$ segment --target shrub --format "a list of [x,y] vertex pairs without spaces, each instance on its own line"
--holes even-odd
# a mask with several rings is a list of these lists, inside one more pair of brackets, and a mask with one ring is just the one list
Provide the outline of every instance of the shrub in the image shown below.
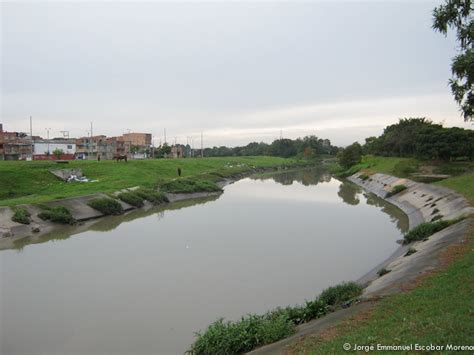
[[418,251],[414,248],[409,248],[405,254],[404,257],[410,256],[411,255],[417,252]]
[[187,178],[182,178],[180,179],[176,179],[165,183],[160,186],[162,191],[166,192],[177,193],[207,192],[221,191],[222,189],[217,186],[214,182],[208,180],[204,180]]
[[257,315],[250,315],[243,317],[238,321],[226,321],[220,319],[210,325],[204,333],[197,333],[197,339],[192,346],[188,353],[193,354],[237,354],[246,352],[251,350],[258,346],[274,342],[294,333],[294,324],[283,315],[279,315],[273,320],[268,314],[259,316]]
[[133,191],[129,191],[131,192],[125,192],[118,194],[118,198],[126,203],[135,207],[142,207],[144,204],[144,199],[137,193]]
[[320,317],[326,314],[331,306],[336,306],[348,301],[361,294],[362,288],[354,282],[348,282],[326,289],[319,297],[312,301],[306,301],[305,305],[275,309],[262,315],[248,315],[235,322],[219,319],[208,327],[204,333],[199,332],[195,334],[197,338],[188,353],[193,354],[237,354],[247,352],[259,346],[279,340],[294,333],[295,325]]
[[345,282],[338,285],[330,287],[324,290],[321,294],[319,299],[328,305],[332,306],[333,305],[339,305],[344,302],[346,302],[357,296],[361,294],[362,290],[361,286],[353,282]]
[[431,222],[434,222],[443,218],[443,215],[439,214],[435,215],[431,220]]
[[109,198],[98,198],[92,200],[88,202],[88,205],[92,208],[104,214],[105,215],[118,215],[124,212],[121,204],[117,201],[113,199]]
[[14,208],[13,211],[14,213],[11,219],[12,219],[12,221],[23,224],[30,224],[30,213],[24,208]]
[[360,177],[359,178],[364,181],[368,180],[369,178],[370,177],[366,174],[362,174],[358,176]]
[[381,268],[383,269],[380,269],[377,273],[379,277],[380,277],[391,272],[392,271],[385,268]]
[[141,197],[141,198],[150,202],[155,205],[158,205],[163,203],[170,202],[169,201],[165,193],[156,191],[149,189],[140,189],[135,192]]
[[400,193],[402,191],[406,190],[407,188],[408,187],[402,184],[400,185],[395,185],[392,189],[391,191],[386,194],[386,197],[390,197],[395,195],[396,194]]
[[338,161],[341,166],[346,169],[348,169],[354,165],[359,163],[361,162],[362,152],[362,148],[358,142],[355,142],[342,150],[338,156]]
[[404,237],[404,245],[419,240],[423,240],[427,238],[433,234],[447,227],[460,221],[462,218],[461,219],[449,220],[439,220],[430,222],[426,222],[419,225],[407,233]]
[[66,207],[62,206],[53,206],[55,207],[42,206],[44,211],[38,214],[38,217],[44,220],[49,220],[53,222],[65,224],[73,224],[75,221],[72,216],[70,211]]

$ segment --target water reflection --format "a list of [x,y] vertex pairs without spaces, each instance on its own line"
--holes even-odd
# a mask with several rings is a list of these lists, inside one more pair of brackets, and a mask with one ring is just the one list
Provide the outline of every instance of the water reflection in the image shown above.
[[282,185],[292,185],[295,181],[305,186],[314,185],[325,182],[329,182],[331,180],[331,176],[329,172],[322,168],[309,168],[307,169],[303,169],[293,170],[278,172],[274,173],[262,174],[252,177],[252,179],[257,180],[266,180],[270,179]]
[[358,205],[360,202],[360,198],[359,200],[358,196],[361,192],[361,188],[355,184],[352,183],[347,181],[343,181],[339,187],[338,195],[346,204],[353,205]]
[[72,226],[59,226],[52,232],[38,237],[34,236],[30,236],[14,241],[11,248],[20,251],[26,246],[32,244],[37,244],[65,240],[75,235],[82,233],[87,230],[101,232],[108,232],[117,228],[120,224],[154,215],[159,220],[165,217],[165,211],[172,211],[181,209],[214,201],[218,199],[221,195],[213,195],[211,196],[196,199],[179,201],[172,204],[134,210],[122,215],[116,216],[110,216]]

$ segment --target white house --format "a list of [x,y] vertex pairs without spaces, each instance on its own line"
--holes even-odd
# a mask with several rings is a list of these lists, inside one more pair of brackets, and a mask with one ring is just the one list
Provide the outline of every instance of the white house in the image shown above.
[[65,141],[51,140],[49,141],[45,140],[40,141],[34,141],[34,150],[33,155],[47,155],[48,152],[52,155],[55,150],[62,150],[63,154],[76,154],[76,143],[69,141]]

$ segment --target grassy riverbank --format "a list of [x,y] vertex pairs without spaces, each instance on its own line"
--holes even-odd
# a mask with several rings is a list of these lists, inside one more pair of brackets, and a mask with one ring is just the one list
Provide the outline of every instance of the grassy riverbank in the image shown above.
[[[307,337],[292,347],[291,353],[317,354],[344,353],[343,344],[374,345],[378,344],[391,345],[416,344],[427,345],[431,344],[442,345],[450,344],[463,345],[471,345],[474,338],[474,328],[472,319],[474,314],[474,229],[472,227],[468,241],[464,246],[452,247],[445,251],[441,261],[446,267],[442,270],[423,278],[407,292],[387,297],[378,302],[372,311],[342,323],[323,337],[319,336]],[[474,174],[471,163],[446,163],[438,165],[411,159],[395,158],[365,157],[362,163],[356,168],[376,172],[382,172],[399,176],[408,176],[407,171],[422,169],[423,166],[433,166],[440,171],[461,173],[461,175],[451,177],[435,183],[450,188],[462,194],[474,204]]]
[[[297,164],[298,160],[273,157],[227,157],[223,158],[148,160],[135,160],[118,163],[114,161],[72,161],[68,164],[63,165],[45,161],[0,161],[0,206],[12,206],[20,204],[26,204],[39,203],[64,198],[80,196],[100,192],[110,193],[122,189],[135,186],[141,186],[147,188],[153,188],[177,178],[177,168],[181,168],[183,177],[204,179],[211,181],[215,181],[231,175],[248,171],[253,168],[263,168],[293,165]],[[81,169],[84,175],[96,182],[80,183],[68,183],[61,181],[50,173],[51,169],[77,168]]]

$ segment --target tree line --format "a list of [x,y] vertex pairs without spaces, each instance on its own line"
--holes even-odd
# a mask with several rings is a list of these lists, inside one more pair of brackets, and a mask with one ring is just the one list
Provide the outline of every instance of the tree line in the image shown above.
[[457,127],[448,128],[444,127],[440,124],[436,124],[425,118],[401,118],[398,123],[388,126],[384,129],[383,134],[378,137],[373,136],[365,139],[365,144],[361,145],[356,142],[342,150],[339,155],[339,162],[344,167],[349,167],[360,162],[362,154],[370,154],[384,156],[411,157],[430,160],[474,160],[474,131]]
[[286,138],[276,139],[270,144],[262,142],[252,142],[244,146],[238,146],[233,148],[224,146],[208,148],[204,148],[204,157],[210,157],[233,156],[267,156],[290,157],[299,156],[307,158],[311,158],[322,154],[329,155],[336,155],[340,148],[332,145],[329,139],[322,139],[312,135],[294,139],[294,140]]

